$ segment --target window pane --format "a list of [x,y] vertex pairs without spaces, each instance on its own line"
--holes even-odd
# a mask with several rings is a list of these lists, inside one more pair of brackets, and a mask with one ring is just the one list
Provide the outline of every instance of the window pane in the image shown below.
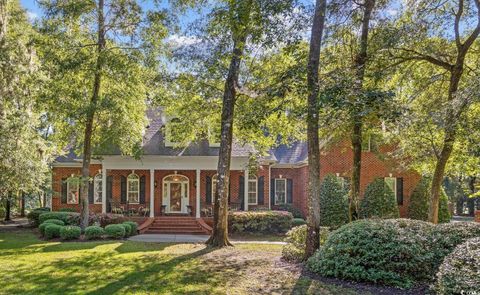
[[385,178],[385,182],[387,186],[388,187],[395,193],[396,193],[395,182],[395,178],[393,178],[387,177],[389,178]]
[[79,196],[79,185],[77,180],[70,180],[67,184],[67,203],[70,204],[78,204]]
[[134,180],[135,181],[129,181],[129,191],[132,192],[137,192],[138,190],[138,181]]
[[257,182],[255,181],[249,181],[248,186],[248,192],[249,192],[252,193],[250,192],[256,193],[257,189]]
[[283,204],[285,203],[286,195],[286,179],[276,179],[275,182],[275,204]]
[[134,192],[132,192],[128,194],[128,199],[129,203],[138,203],[139,201],[139,194]]
[[256,192],[250,192],[248,195],[248,203],[251,204],[256,204],[257,202],[257,196]]

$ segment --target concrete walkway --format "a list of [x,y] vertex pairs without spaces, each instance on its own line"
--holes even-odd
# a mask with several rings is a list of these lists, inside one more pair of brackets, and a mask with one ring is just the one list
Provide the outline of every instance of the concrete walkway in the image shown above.
[[[209,237],[208,235],[199,235],[177,234],[141,234],[128,238],[132,241],[143,242],[170,243],[202,243],[206,242]],[[273,244],[282,245],[286,244],[285,242],[275,241],[250,241],[232,240],[231,242],[235,244]]]

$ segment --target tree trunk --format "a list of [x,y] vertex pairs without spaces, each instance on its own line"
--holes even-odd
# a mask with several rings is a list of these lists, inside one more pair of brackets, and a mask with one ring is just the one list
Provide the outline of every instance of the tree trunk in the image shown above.
[[[354,109],[354,113],[352,117],[353,130],[351,140],[353,152],[353,162],[351,182],[352,182],[349,203],[349,215],[350,221],[354,220],[358,218],[358,203],[360,196],[361,167],[362,153],[362,140],[363,118],[361,114],[362,110],[360,109]],[[371,19],[371,15],[375,6],[375,0],[365,0],[363,7],[364,11],[363,15],[359,49],[359,51],[354,60],[354,67],[355,75],[353,100],[360,98],[362,93],[366,66],[368,58],[368,46],[369,24]]]
[[12,199],[11,193],[8,193],[8,194],[5,205],[5,216],[4,220],[6,221],[10,221],[11,219],[11,197]]
[[22,192],[21,197],[21,210],[20,215],[21,217],[25,217],[25,194],[26,193]]
[[[474,216],[475,214],[475,198],[467,198],[467,202],[468,212],[469,216]],[[475,187],[476,177],[474,176],[470,176],[469,179],[469,185],[470,195],[476,194],[474,193],[476,192]]]
[[232,29],[233,47],[227,78],[225,82],[221,118],[221,140],[217,170],[218,176],[218,180],[215,193],[214,214],[214,221],[212,233],[206,244],[213,247],[219,247],[232,246],[228,239],[228,191],[230,176],[231,152],[232,147],[234,108],[236,100],[236,88],[238,84],[240,64],[244,53],[245,44],[247,39],[251,5],[253,1],[240,1],[231,3],[230,10],[234,12],[238,17],[235,21],[237,27]]
[[320,219],[320,159],[319,136],[319,106],[318,102],[319,96],[319,71],[321,44],[324,29],[326,6],[326,0],[316,0],[315,11],[311,33],[309,55],[307,70],[308,103],[307,120],[308,167],[308,185],[307,214],[307,234],[306,243],[305,260],[314,254],[319,247]]
[[103,63],[103,53],[105,46],[104,5],[104,0],[99,0],[98,5],[98,21],[97,54],[96,66],[94,76],[94,81],[92,94],[87,114],[84,135],[82,170],[82,174],[80,188],[80,203],[81,213],[80,227],[83,229],[88,226],[89,212],[88,190],[89,184],[89,177],[90,173],[89,171],[92,152],[91,147],[91,143],[95,113],[100,91]]

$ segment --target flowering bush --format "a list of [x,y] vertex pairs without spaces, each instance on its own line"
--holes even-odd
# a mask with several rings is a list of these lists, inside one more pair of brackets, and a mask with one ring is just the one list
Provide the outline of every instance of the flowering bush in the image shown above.
[[331,276],[343,279],[376,283],[401,287],[411,287],[415,281],[429,279],[431,261],[429,234],[433,229],[433,225],[426,222],[406,219],[393,219],[379,220],[361,220],[347,224],[331,233],[323,247],[307,261],[307,266],[310,270],[325,276]]
[[124,222],[128,220],[121,214],[103,213],[99,214],[94,213],[89,215],[89,225],[97,225],[103,227],[104,227],[110,224],[119,224]]
[[279,233],[288,231],[291,228],[293,217],[291,213],[286,211],[260,211],[256,212],[252,211],[240,211],[238,212],[229,212],[229,225],[232,232],[246,232],[269,233]]
[[[285,240],[287,243],[282,249],[282,258],[288,261],[294,262],[298,262],[303,260],[305,253],[306,240],[307,232],[307,225],[302,225],[293,228],[287,232]],[[320,245],[323,245],[327,239],[329,234],[329,227],[320,227]]]
[[472,238],[456,247],[453,252],[446,257],[441,265],[437,274],[437,280],[434,286],[434,288],[437,294],[474,294],[479,291],[480,281],[480,276],[479,272],[480,266],[480,238]]

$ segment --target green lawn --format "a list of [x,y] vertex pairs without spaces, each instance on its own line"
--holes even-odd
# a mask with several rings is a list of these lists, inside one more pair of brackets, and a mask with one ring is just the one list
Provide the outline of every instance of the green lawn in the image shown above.
[[280,258],[281,246],[275,245],[241,244],[233,248],[217,250],[206,249],[203,245],[185,244],[159,244],[124,241],[74,242],[48,242],[40,240],[31,231],[22,232],[0,232],[0,294],[113,294],[182,294],[186,293],[201,294],[285,294],[357,294],[353,291],[333,285],[328,285],[303,277],[299,268],[282,262]]

